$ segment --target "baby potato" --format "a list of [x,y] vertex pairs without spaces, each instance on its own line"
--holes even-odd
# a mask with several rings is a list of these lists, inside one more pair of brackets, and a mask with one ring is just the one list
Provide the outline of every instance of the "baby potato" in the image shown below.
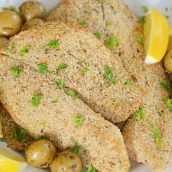
[[44,24],[46,22],[42,19],[38,18],[34,18],[32,19],[31,19],[27,21],[25,21],[27,22],[23,25],[22,30],[29,30],[27,29],[33,28],[40,25]]
[[6,46],[8,42],[8,39],[6,37],[0,36],[0,48],[2,48]]
[[26,150],[25,155],[26,159],[30,165],[31,165],[38,168],[47,168],[49,165],[53,160],[56,153],[56,149],[52,142],[46,139],[42,139],[40,140],[34,141]]
[[1,36],[5,36],[9,37],[14,35],[18,33],[20,30],[22,23],[21,17],[16,13],[11,11],[3,11],[1,12],[0,13],[0,34]]
[[64,151],[66,152],[59,153],[57,157],[54,160],[50,166],[51,170],[51,172],[82,172],[82,165],[81,160],[79,156],[80,155],[78,155],[74,153],[69,151]]
[[172,48],[167,54],[164,59],[164,65],[166,70],[170,72],[172,72]]
[[25,20],[29,20],[33,18],[44,18],[45,16],[45,6],[42,4],[36,1],[28,1],[24,3],[19,7],[21,15],[23,16]]

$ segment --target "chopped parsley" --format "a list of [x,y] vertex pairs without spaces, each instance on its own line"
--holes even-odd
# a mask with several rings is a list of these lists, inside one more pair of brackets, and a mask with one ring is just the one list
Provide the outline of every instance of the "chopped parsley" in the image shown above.
[[68,66],[68,65],[64,63],[60,63],[62,64],[59,64],[56,70],[57,75],[61,70],[62,70],[66,69]]
[[3,7],[2,10],[5,11],[10,11],[18,13],[17,9],[13,6],[6,6],[8,7]]
[[73,99],[73,100],[77,98],[77,96],[78,96],[76,91],[69,89],[65,89],[65,93]]
[[35,137],[35,140],[48,139],[48,137],[43,135],[39,135]]
[[139,22],[143,24],[146,22],[145,18],[146,20],[145,16],[140,16],[139,18]]
[[148,8],[146,6],[142,6],[142,9],[144,13],[147,13],[148,12]]
[[141,45],[143,46],[144,44],[144,39],[143,35],[139,35],[137,39],[137,42]]
[[64,89],[65,85],[64,86],[64,81],[63,80],[59,80],[57,81],[56,82],[57,88],[62,89]]
[[59,41],[54,39],[52,41],[51,39],[48,43],[49,48],[54,49],[55,49],[59,50],[60,46]]
[[16,52],[16,44],[14,43],[9,44],[6,48],[5,46],[4,50],[7,52],[11,52],[9,53],[15,54]]
[[132,85],[132,81],[131,80],[127,80],[123,83],[125,84],[123,85],[127,87]]
[[60,101],[57,99],[55,99],[51,101],[53,104],[56,104]]
[[101,39],[102,35],[101,32],[96,31],[95,34],[95,35],[97,39]]
[[98,0],[101,5],[103,5],[105,2],[105,0]]
[[83,26],[87,25],[87,21],[85,20],[80,20],[79,23],[82,27]]
[[73,153],[79,154],[80,152],[80,147],[75,139],[72,137],[71,140],[72,145],[74,145],[73,151],[75,152]]
[[163,116],[164,112],[161,108],[157,106],[156,108],[157,112],[159,115],[159,116]]
[[112,35],[111,35],[109,36],[108,36],[104,42],[104,45],[108,48],[112,50],[114,50],[119,44],[119,40],[116,36]]
[[163,141],[161,132],[160,128],[156,125],[154,124],[152,127],[152,133],[153,137],[155,140],[156,144],[161,145],[163,144]]
[[74,124],[75,129],[76,128],[79,128],[83,125],[84,121],[84,117],[79,114],[78,114],[76,115],[75,115],[73,120]]
[[32,46],[28,44],[26,45],[21,49],[20,48],[19,55],[22,57],[28,54],[31,47]]
[[144,119],[145,115],[145,111],[143,107],[139,107],[139,110],[134,113],[134,118],[136,121],[140,121],[140,120]]
[[90,71],[90,70],[87,66],[85,62],[80,62],[81,72],[82,70],[83,75],[87,75]]
[[168,91],[170,91],[171,87],[170,88],[170,83],[167,81],[165,80],[161,82],[160,85],[162,88]]
[[97,170],[92,166],[90,166],[86,168],[86,172],[97,172]]
[[14,78],[15,78],[19,77],[21,73],[21,69],[18,67],[12,67],[11,69],[11,73]]
[[112,68],[106,65],[104,68],[104,75],[105,81],[106,79],[109,83],[113,84],[116,84],[117,82],[114,78]]
[[46,75],[48,68],[47,64],[39,64],[37,65],[39,73],[42,77],[43,76]]
[[15,140],[19,140],[20,141],[24,139],[25,139],[28,134],[28,131],[26,129],[22,128],[16,128],[12,136],[13,139]]
[[172,112],[172,99],[168,98],[166,98],[165,101],[166,104],[169,109],[170,112]]
[[42,95],[40,94],[34,94],[31,101],[33,107],[38,107],[39,103],[40,104],[42,97]]

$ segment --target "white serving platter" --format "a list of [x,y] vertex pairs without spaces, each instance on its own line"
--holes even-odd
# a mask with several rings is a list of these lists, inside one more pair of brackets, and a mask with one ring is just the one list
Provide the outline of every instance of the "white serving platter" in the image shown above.
[[[169,16],[169,22],[172,27],[172,0],[125,0],[125,1],[132,10],[139,16],[143,15],[143,12],[142,7],[144,6],[149,7],[153,7],[164,13],[167,16]],[[151,172],[151,170],[147,167],[145,165],[134,162],[132,162],[131,172]],[[17,7],[25,1],[27,0],[0,0],[0,8],[2,7],[9,6],[13,6]],[[47,11],[53,8],[60,0],[37,0],[42,3],[46,6],[47,10]],[[29,166],[25,172],[49,172],[49,170],[47,170],[37,169]],[[7,148],[5,143],[0,142],[0,147],[4,147],[10,151],[13,151],[8,148]],[[166,171],[168,172],[172,172],[172,168]],[[167,12],[165,9],[167,6],[169,10]]]

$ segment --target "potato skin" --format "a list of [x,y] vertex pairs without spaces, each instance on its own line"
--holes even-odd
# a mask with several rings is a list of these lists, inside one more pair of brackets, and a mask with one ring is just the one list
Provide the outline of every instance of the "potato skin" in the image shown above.
[[43,4],[36,1],[28,1],[24,3],[19,7],[20,12],[22,16],[26,21],[31,19],[34,18],[45,18],[45,11],[46,13],[45,6]]
[[66,152],[59,153],[50,166],[51,170],[51,172],[82,172],[82,165],[81,160],[79,156],[80,155],[78,155],[74,153],[69,151],[64,151]]
[[164,65],[165,69],[169,72],[172,72],[172,50],[168,51],[168,52],[165,57],[164,60]]
[[46,139],[43,139],[35,141],[26,149],[25,154],[26,159],[30,165],[31,165],[38,168],[47,168],[51,162],[52,162],[54,158],[56,153],[56,149],[52,142]]

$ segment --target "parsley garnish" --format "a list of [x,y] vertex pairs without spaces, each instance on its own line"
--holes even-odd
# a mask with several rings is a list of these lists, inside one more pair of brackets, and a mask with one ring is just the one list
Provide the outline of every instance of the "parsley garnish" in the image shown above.
[[155,125],[152,126],[152,131],[153,137],[155,140],[156,144],[161,145],[163,144],[163,141],[161,131],[159,127]]
[[60,101],[57,99],[55,99],[51,101],[53,104],[56,104]]
[[6,6],[8,7],[3,7],[2,10],[5,11],[12,11],[18,13],[17,9],[13,6]]
[[54,49],[60,50],[59,49],[60,45],[58,40],[52,39],[54,40],[50,40],[48,44],[49,48]]
[[106,65],[104,68],[104,78],[112,84],[116,84],[118,82],[114,79],[113,74],[112,68],[110,68],[110,67]]
[[157,106],[156,109],[159,115],[159,116],[163,116],[164,111],[162,110],[161,109],[161,108]]
[[110,49],[113,50],[119,45],[119,41],[117,37],[113,35],[109,35],[111,36],[108,36],[104,42],[105,46]]
[[22,128],[16,128],[12,136],[12,137],[14,140],[18,140],[21,141],[21,140],[25,139],[28,133],[28,131],[26,129]]
[[168,81],[165,80],[160,83],[160,84],[162,88],[168,91],[171,89],[170,84]]
[[34,94],[32,98],[32,102],[31,100],[32,104],[32,106],[37,107],[39,105],[42,98],[42,95],[40,94]]
[[80,20],[79,23],[82,27],[83,26],[87,25],[87,21],[83,20]]
[[101,32],[96,31],[95,34],[95,35],[97,39],[101,39],[102,35]]
[[146,6],[142,6],[142,9],[144,13],[147,13],[148,12],[148,8]]
[[47,64],[39,64],[37,65],[38,69],[38,70],[41,76],[47,75],[46,74],[48,69]]
[[65,93],[73,99],[73,100],[77,98],[78,94],[77,96],[77,92],[70,89],[65,89]]
[[73,148],[74,152],[74,153],[79,154],[80,150],[80,147],[75,139],[73,137],[71,138],[71,142],[74,146],[74,150]]
[[90,166],[86,168],[86,172],[97,172],[97,170],[92,166]]
[[170,112],[172,112],[172,99],[168,98],[164,100],[166,101],[165,102],[167,106],[168,107]]
[[146,22],[145,17],[146,16],[140,16],[139,18],[139,22],[143,24]]
[[21,73],[21,69],[18,67],[12,67],[11,69],[11,73],[14,78],[15,78],[19,77]]
[[64,82],[63,80],[58,80],[57,82],[56,80],[56,84],[59,89],[64,89],[64,85],[65,87]]
[[139,35],[137,39],[138,43],[143,46],[144,44],[144,39],[143,35]]
[[19,55],[22,57],[26,55],[26,53],[27,55],[31,47],[32,46],[28,44],[26,45],[19,51]]
[[99,2],[102,6],[105,2],[105,0],[99,0]]
[[145,112],[143,107],[140,107],[139,110],[134,113],[134,119],[138,121],[139,121],[143,119],[144,119],[145,115]]
[[67,64],[63,63],[61,65],[60,63],[56,70],[57,75],[61,70],[67,69],[66,68],[69,66]]
[[124,86],[126,86],[127,87],[132,85],[132,81],[130,80],[126,80],[124,84]]
[[36,135],[35,140],[48,139],[47,136],[41,135],[38,136],[37,137]]
[[76,128],[79,128],[83,125],[84,121],[84,117],[79,114],[78,114],[76,115],[75,115],[73,120],[74,124],[75,129]]
[[9,44],[8,46],[4,47],[4,49],[6,52],[10,52],[11,54],[15,54],[16,52],[16,44],[14,43]]
[[83,74],[83,75],[87,75],[90,71],[91,70],[87,67],[85,62],[80,62],[81,70]]

